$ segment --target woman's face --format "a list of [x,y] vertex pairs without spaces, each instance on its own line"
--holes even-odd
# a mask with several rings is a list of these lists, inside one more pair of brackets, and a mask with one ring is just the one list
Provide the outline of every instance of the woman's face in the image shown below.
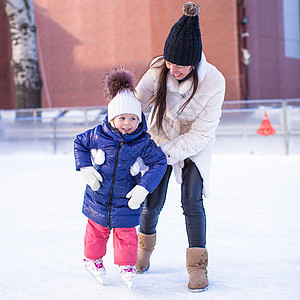
[[177,80],[181,80],[185,78],[191,71],[192,70],[192,66],[182,66],[171,63],[167,61],[166,62],[166,66],[170,71],[171,75],[175,77]]

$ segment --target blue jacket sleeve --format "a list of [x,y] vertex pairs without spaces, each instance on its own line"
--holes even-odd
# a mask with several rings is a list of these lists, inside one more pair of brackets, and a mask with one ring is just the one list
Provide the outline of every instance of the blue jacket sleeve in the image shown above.
[[79,171],[81,167],[92,166],[91,156],[90,151],[93,147],[94,145],[93,137],[95,136],[95,132],[98,128],[96,127],[76,136],[75,140],[74,141],[74,151],[76,170]]

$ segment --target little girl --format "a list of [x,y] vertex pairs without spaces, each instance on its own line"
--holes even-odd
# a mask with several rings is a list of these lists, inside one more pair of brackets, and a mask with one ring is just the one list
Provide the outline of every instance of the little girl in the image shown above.
[[[140,102],[135,98],[132,74],[125,70],[116,70],[106,75],[105,84],[110,102],[108,106],[108,113],[102,124],[81,134],[77,135],[74,144],[74,150],[76,170],[81,172],[87,184],[84,196],[83,213],[88,219],[84,241],[85,268],[102,284],[104,284],[103,278],[106,273],[102,259],[106,253],[106,246],[111,231],[113,231],[114,264],[118,265],[122,278],[130,290],[135,272],[135,265],[137,261],[137,250],[138,240],[135,226],[139,225],[140,221],[141,205],[148,193],[152,193],[165,173],[166,167],[166,158],[164,154],[146,132],[147,128],[145,117],[141,110]],[[143,175],[130,172],[137,159],[142,160],[148,169]],[[91,154],[92,150],[104,155],[101,162],[93,165]]]

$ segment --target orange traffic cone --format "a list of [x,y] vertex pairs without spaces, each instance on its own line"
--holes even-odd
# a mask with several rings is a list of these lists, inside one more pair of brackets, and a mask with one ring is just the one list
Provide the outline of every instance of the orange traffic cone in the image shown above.
[[257,129],[257,134],[268,136],[269,135],[276,134],[276,132],[274,128],[273,128],[271,123],[268,117],[267,112],[266,114],[265,112],[264,117],[258,130]]

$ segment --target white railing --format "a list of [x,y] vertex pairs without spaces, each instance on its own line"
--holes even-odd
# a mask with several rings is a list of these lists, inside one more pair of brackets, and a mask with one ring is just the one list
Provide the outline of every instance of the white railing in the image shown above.
[[[223,102],[222,117],[216,133],[217,137],[215,151],[219,153],[240,153],[244,152],[280,154],[291,154],[300,153],[300,99],[269,99],[265,100],[231,101]],[[107,106],[97,106],[93,107],[71,107],[13,110],[0,110],[0,154],[34,151],[60,153],[68,153],[73,151],[73,141],[76,135],[99,124],[106,115]],[[262,136],[257,133],[265,114],[276,132],[273,136]]]

